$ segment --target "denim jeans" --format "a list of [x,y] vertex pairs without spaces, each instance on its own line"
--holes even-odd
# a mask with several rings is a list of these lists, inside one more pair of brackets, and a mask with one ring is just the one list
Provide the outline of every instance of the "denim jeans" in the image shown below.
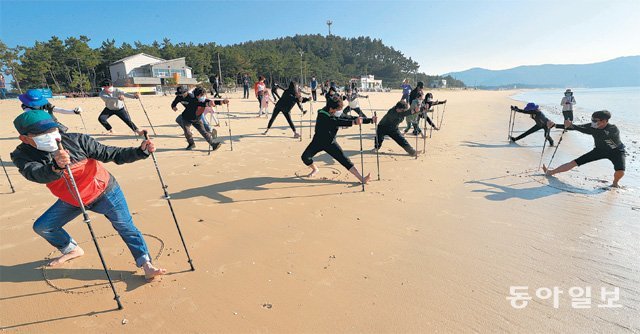
[[201,114],[200,119],[202,122],[206,132],[211,132],[211,129],[209,124],[207,120],[206,119],[205,114]]
[[[122,190],[117,183],[115,183],[112,188],[102,195],[97,201],[86,207],[87,210],[102,214],[110,221],[129,249],[138,267],[141,267],[145,262],[150,262],[150,258],[148,250],[142,234],[135,226]],[[58,199],[45,213],[36,220],[33,226],[34,231],[46,240],[64,254],[71,252],[78,244],[62,227],[82,213],[81,209]],[[116,182],[113,178],[109,182]]]

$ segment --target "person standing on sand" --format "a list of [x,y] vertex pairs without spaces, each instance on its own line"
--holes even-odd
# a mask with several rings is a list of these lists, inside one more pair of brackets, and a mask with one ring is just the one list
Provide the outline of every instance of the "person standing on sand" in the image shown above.
[[41,89],[29,89],[26,93],[19,95],[19,99],[22,103],[21,108],[26,112],[30,110],[43,110],[47,111],[53,120],[59,125],[58,127],[61,132],[67,132],[68,128],[58,121],[58,120],[53,113],[72,114],[80,115],[82,111],[81,107],[77,107],[72,110],[70,110],[53,106],[43,95]]
[[112,128],[108,121],[111,116],[115,115],[118,117],[137,134],[142,137],[143,131],[136,126],[131,119],[123,103],[125,97],[136,99],[139,99],[139,93],[131,94],[125,93],[125,92],[113,87],[111,80],[106,79],[101,83],[102,89],[98,96],[104,101],[105,107],[98,117],[99,122],[102,124],[109,134],[113,133]]
[[[51,261],[47,265],[53,267],[83,255],[84,251],[78,244],[63,228],[68,223],[78,216],[82,212],[65,170],[66,166],[70,165],[81,198],[87,209],[105,215],[127,246],[132,255],[137,267],[142,267],[146,278],[150,280],[159,275],[165,274],[166,270],[154,266],[142,234],[135,226],[124,195],[114,176],[105,169],[100,162],[130,163],[146,158],[156,149],[152,141],[144,140],[139,147],[123,148],[102,145],[90,136],[84,134],[59,132],[57,123],[44,110],[30,110],[19,115],[13,122],[22,142],[11,154],[11,159],[23,176],[30,181],[45,184],[58,200],[34,222],[33,228],[35,232],[60,251],[63,255]],[[58,150],[58,140],[66,150]]]
[[[172,111],[177,111],[177,105],[180,104],[186,109],[187,106],[191,100],[186,98],[190,95],[188,87],[185,85],[183,85],[178,87],[175,94],[176,96],[171,104]],[[206,132],[212,133],[212,129],[206,119],[205,115],[207,112],[207,110],[200,115],[200,120],[204,127]],[[216,117],[214,113],[212,108],[208,111],[211,112],[214,119],[217,124],[216,126],[219,126],[219,122]]]
[[524,133],[517,137],[510,136],[509,138],[512,143],[524,138],[529,135],[539,130],[544,129],[545,140],[548,140],[550,146],[554,146],[554,142],[550,136],[550,130],[555,124],[551,121],[539,110],[539,106],[534,103],[528,103],[524,109],[520,109],[516,106],[511,106],[511,110],[521,113],[528,114],[535,121],[535,125]]
[[560,104],[562,107],[562,112],[564,119],[565,120],[569,120],[573,122],[573,107],[576,103],[576,101],[571,90],[572,89],[567,89],[565,92]]
[[[427,123],[436,130],[440,129],[435,125],[427,114],[431,104],[427,101],[423,106],[423,94],[421,91],[413,101],[410,108],[413,114],[406,116],[406,121],[407,125],[403,132],[405,135],[412,127],[414,128],[413,135],[422,135],[422,138],[426,136],[420,128],[419,124],[419,120],[421,117],[426,118]],[[435,102],[439,105],[438,101]]]
[[405,117],[418,112],[418,110],[410,110],[405,100],[400,100],[393,108],[389,109],[378,125],[377,134],[376,132],[377,139],[374,146],[376,150],[380,149],[384,140],[385,136],[389,136],[411,156],[416,156],[416,152],[402,135],[398,128],[399,124],[403,121]]
[[247,73],[246,72],[242,78],[243,90],[243,97],[244,99],[248,99],[249,97],[249,91],[250,81],[251,81]]
[[6,83],[5,78],[3,74],[0,74],[0,99],[6,99]]
[[419,81],[414,89],[410,91],[409,98],[407,101],[407,102],[410,106],[413,101],[418,95],[420,93],[423,91],[424,86],[423,82]]
[[315,77],[313,75],[310,83],[310,87],[312,95],[313,101],[316,102],[317,100],[317,94],[318,82]]
[[288,88],[283,92],[282,97],[275,105],[270,119],[266,130],[262,135],[267,135],[275,120],[279,113],[282,112],[286,119],[290,127],[294,133],[294,138],[298,138],[301,136],[297,133],[290,114],[291,110],[296,103],[305,103],[310,100],[307,98],[302,98],[295,82],[291,81]]
[[214,101],[207,99],[205,95],[206,93],[205,89],[201,87],[196,87],[192,94],[188,94],[186,97],[182,98],[182,102],[185,107],[184,111],[176,118],[176,122],[183,130],[186,139],[188,143],[186,150],[191,150],[196,147],[191,130],[190,131],[192,125],[203,137],[210,144],[213,151],[217,150],[222,145],[220,143],[212,141],[217,137],[217,131],[213,128],[211,133],[206,131],[200,117],[203,114],[206,107],[213,107],[213,105],[220,105],[230,103],[227,99]]
[[409,99],[409,95],[412,90],[411,84],[410,86],[408,79],[405,79],[402,84],[401,86],[402,90],[402,95],[401,100],[407,101],[408,103]]
[[281,86],[274,80],[272,80],[271,88],[271,92],[273,100],[274,103],[278,101],[281,98],[277,91],[278,89],[285,90],[282,86]]
[[546,175],[551,176],[560,173],[568,171],[576,167],[595,161],[603,159],[607,159],[613,163],[614,169],[614,174],[612,187],[619,187],[619,182],[625,173],[625,157],[626,153],[625,146],[620,139],[620,133],[618,129],[615,125],[609,123],[612,114],[606,110],[602,110],[594,112],[590,123],[579,125],[575,125],[569,120],[565,120],[564,125],[560,124],[556,125],[557,128],[576,131],[593,136],[594,142],[594,149],[572,161],[550,170],[543,164],[543,169]]
[[311,142],[304,151],[301,156],[303,163],[312,169],[308,177],[314,177],[319,171],[313,161],[313,156],[322,151],[326,152],[357,178],[359,182],[366,184],[370,179],[370,174],[364,177],[360,173],[356,167],[344,153],[339,145],[336,141],[336,137],[339,127],[349,127],[355,125],[374,123],[375,119],[357,117],[353,117],[342,115],[343,101],[338,95],[334,95],[334,97],[328,100],[326,106],[318,111],[314,136]]
[[264,91],[266,87],[265,81],[265,77],[263,76],[259,76],[258,80],[254,85],[254,92],[257,99],[259,103],[259,108],[261,105],[261,101],[264,94]]

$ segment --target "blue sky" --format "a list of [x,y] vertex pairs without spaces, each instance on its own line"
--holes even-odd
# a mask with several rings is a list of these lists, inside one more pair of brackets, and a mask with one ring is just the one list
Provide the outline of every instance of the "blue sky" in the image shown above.
[[106,38],[115,38],[118,43],[136,41],[149,42],[167,37],[176,42],[215,42],[223,45],[258,39],[267,39],[298,34],[327,33],[326,19],[332,19],[332,34],[348,37],[366,35],[377,38],[417,61],[421,66],[420,70],[429,74],[439,74],[476,67],[503,69],[520,65],[553,63],[557,64],[597,62],[621,56],[640,55],[640,0],[572,1],[514,0],[468,1],[302,1],[162,1],[20,1],[0,0],[0,37],[8,46],[31,45],[37,40],[44,41],[55,35],[59,37],[86,35],[92,39],[92,46],[96,47]]

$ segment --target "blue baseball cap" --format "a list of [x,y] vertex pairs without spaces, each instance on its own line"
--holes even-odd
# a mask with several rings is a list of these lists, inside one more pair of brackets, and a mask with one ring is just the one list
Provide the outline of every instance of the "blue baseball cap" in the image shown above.
[[58,127],[58,123],[54,121],[52,117],[46,111],[40,110],[29,110],[22,113],[13,121],[15,127],[19,134],[23,135],[32,134],[40,134],[45,132],[53,128]]
[[531,102],[527,104],[524,109],[526,111],[532,111],[537,110],[539,109],[539,105],[536,104],[532,102]]
[[41,107],[49,103],[48,102],[41,89],[29,89],[26,93],[19,95],[19,100],[25,105],[29,107]]

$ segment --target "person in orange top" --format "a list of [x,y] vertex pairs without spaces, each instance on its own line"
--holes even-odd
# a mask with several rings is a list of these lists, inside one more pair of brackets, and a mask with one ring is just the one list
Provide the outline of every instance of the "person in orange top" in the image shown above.
[[[150,280],[159,275],[165,274],[166,270],[154,266],[142,234],[135,226],[124,195],[114,176],[105,169],[101,162],[114,162],[118,164],[131,163],[148,157],[155,149],[153,142],[146,140],[138,147],[122,148],[102,145],[90,136],[78,133],[63,133],[58,130],[59,124],[54,121],[48,113],[42,110],[29,110],[19,115],[13,122],[22,142],[11,154],[12,161],[24,177],[30,181],[44,184],[58,200],[35,221],[33,227],[34,231],[62,253],[63,255],[49,262],[47,266],[58,266],[85,253],[78,243],[62,228],[82,212],[65,168],[69,164],[81,198],[87,209],[104,215],[110,221],[129,249],[137,266],[144,269],[145,277]],[[58,150],[57,141],[62,143],[64,150]]]

